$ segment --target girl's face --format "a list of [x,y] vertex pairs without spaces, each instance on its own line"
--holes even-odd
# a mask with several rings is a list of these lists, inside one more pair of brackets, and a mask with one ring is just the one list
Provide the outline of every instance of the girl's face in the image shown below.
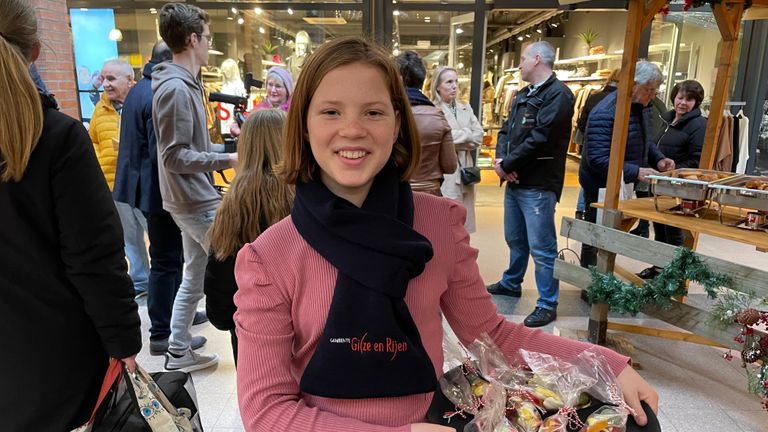
[[336,68],[323,77],[312,98],[307,113],[307,128],[311,151],[321,170],[321,180],[335,194],[359,206],[363,203],[375,177],[388,161],[399,133],[400,123],[399,113],[394,110],[384,74],[376,67],[360,63],[354,63]]
[[678,92],[675,97],[674,102],[674,109],[677,115],[677,116],[681,116],[693,110],[696,102],[694,98],[687,97],[688,95],[682,92]]
[[437,87],[437,91],[441,98],[443,102],[448,103],[452,103],[456,99],[458,87],[458,78],[456,73],[450,70],[447,70],[442,73],[440,77],[442,81],[440,85]]
[[284,104],[287,100],[287,90],[281,80],[273,78],[269,78],[267,81],[267,94],[269,103],[274,107]]

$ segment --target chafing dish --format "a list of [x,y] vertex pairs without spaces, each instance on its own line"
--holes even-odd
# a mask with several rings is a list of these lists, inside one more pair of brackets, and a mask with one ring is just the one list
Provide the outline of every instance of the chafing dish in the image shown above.
[[[651,191],[654,196],[654,203],[657,211],[663,212],[698,216],[699,211],[705,210],[708,206],[707,202],[711,197],[711,186],[732,178],[736,174],[721,171],[683,168],[647,177],[651,180]],[[664,196],[676,198],[677,204],[671,208],[663,209],[659,207],[658,196]]]
[[754,230],[768,230],[768,225],[765,220],[768,213],[768,176],[757,176],[741,175],[734,178],[728,179],[711,186],[714,193],[712,199],[719,205],[718,212],[721,224],[723,223],[722,212],[725,205],[749,210],[745,219],[741,222],[736,224],[737,227]]

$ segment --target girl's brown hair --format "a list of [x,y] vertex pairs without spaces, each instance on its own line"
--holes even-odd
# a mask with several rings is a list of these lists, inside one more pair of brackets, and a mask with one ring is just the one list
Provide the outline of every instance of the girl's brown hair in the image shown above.
[[31,78],[28,67],[39,41],[37,34],[37,22],[34,10],[28,1],[21,0],[0,0],[0,42],[0,106],[4,108],[0,110],[0,182],[20,181],[27,167],[31,154],[40,138],[43,126],[43,112],[37,89]]
[[374,42],[356,36],[337,38],[320,46],[304,63],[296,84],[283,137],[284,161],[282,172],[287,183],[308,182],[318,177],[319,166],[312,154],[308,138],[307,121],[308,108],[314,94],[323,78],[331,71],[339,67],[356,63],[360,63],[376,67],[383,73],[394,110],[400,114],[400,133],[393,149],[391,157],[401,174],[401,180],[407,181],[418,164],[420,156],[420,148],[417,130],[405,89],[401,81],[398,70],[388,52]]
[[237,252],[242,246],[255,240],[265,228],[281,220],[290,213],[294,195],[293,188],[276,175],[276,168],[280,160],[280,148],[282,130],[285,123],[285,113],[274,108],[251,113],[243,126],[238,143],[238,154],[239,160],[237,173],[222,201],[210,230],[211,247],[217,259],[222,261]]

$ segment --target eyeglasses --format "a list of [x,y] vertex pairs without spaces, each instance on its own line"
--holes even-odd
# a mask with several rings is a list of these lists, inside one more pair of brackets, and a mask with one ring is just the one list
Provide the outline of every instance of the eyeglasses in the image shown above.
[[201,34],[199,35],[198,36],[199,40],[202,40],[202,38],[205,38],[207,41],[208,48],[212,48],[213,46],[213,39],[212,35],[208,34],[209,35]]

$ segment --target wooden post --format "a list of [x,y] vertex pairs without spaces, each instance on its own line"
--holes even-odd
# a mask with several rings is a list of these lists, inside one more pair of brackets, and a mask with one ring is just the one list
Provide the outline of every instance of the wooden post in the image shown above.
[[[630,0],[626,25],[627,31],[625,38],[619,82],[607,180],[603,224],[617,229],[621,223],[621,214],[617,210],[619,198],[619,188],[623,186],[621,181],[625,156],[626,144],[630,113],[632,88],[634,84],[635,68],[638,56],[640,38],[644,26],[649,24],[654,16],[666,2],[663,0]],[[606,339],[608,307],[604,304],[594,304],[591,309],[588,327],[588,338],[591,343],[604,344]],[[600,249],[598,254],[597,269],[602,272],[609,273],[614,271],[615,254]]]
[[699,167],[703,169],[711,169],[715,166],[719,137],[723,120],[723,113],[730,89],[730,82],[733,71],[733,66],[738,50],[738,40],[744,4],[742,0],[734,1],[725,1],[714,6],[713,13],[722,36],[722,43],[715,84]]

